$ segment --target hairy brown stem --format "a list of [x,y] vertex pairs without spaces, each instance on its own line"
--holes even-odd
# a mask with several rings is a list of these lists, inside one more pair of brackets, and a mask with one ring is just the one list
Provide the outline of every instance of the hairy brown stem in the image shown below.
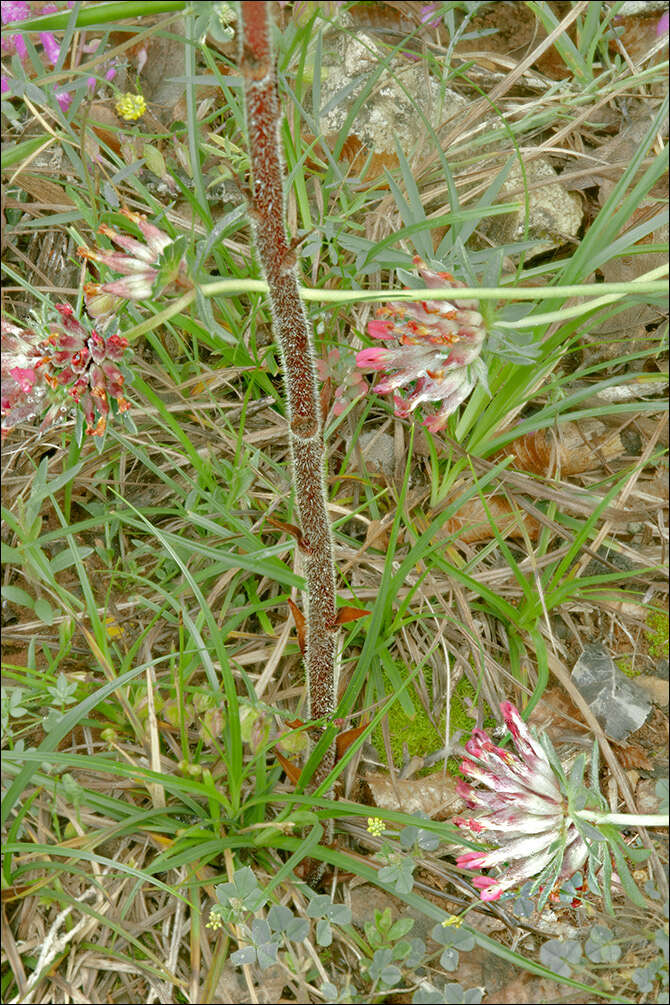
[[[306,621],[305,654],[309,717],[316,719],[331,716],[336,706],[338,639],[333,542],[326,501],[324,444],[314,358],[312,331],[299,295],[294,251],[289,243],[284,220],[284,173],[279,137],[281,118],[270,38],[269,4],[264,2],[241,3],[240,68],[244,81],[249,148],[253,181],[251,215],[258,254],[268,284],[274,331],[282,357],[287,404],[293,476],[302,535],[299,543],[304,557],[306,585],[305,610]],[[335,762],[335,748],[333,744],[319,764],[314,777],[317,783],[325,778]]]

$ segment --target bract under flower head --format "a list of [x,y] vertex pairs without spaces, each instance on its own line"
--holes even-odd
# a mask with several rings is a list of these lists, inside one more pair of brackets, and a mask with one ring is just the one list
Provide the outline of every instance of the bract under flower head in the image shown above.
[[121,413],[131,407],[123,395],[125,377],[119,367],[129,342],[117,334],[103,336],[93,329],[89,330],[77,319],[70,305],[60,304],[56,306],[60,321],[49,325],[47,331],[22,330],[2,319],[2,421],[3,433],[18,423],[43,413],[45,404],[54,403],[43,426],[53,419],[68,396],[81,407],[86,424],[86,432],[97,437],[104,433],[112,405]]
[[[378,348],[365,349],[357,354],[356,363],[360,369],[384,371],[385,375],[374,387],[381,394],[404,389],[403,393],[394,393],[395,414],[400,417],[407,417],[420,405],[430,402],[440,403],[440,410],[424,419],[424,425],[434,432],[444,427],[448,418],[469,395],[477,382],[481,366],[480,355],[486,333],[482,316],[476,309],[476,302],[455,297],[449,300],[427,300],[419,302],[396,302],[377,308],[375,320],[368,323],[369,336],[391,344]],[[413,262],[429,288],[451,288],[456,290],[463,285],[446,272],[435,273],[417,256]]]
[[457,789],[468,805],[481,811],[476,817],[456,818],[454,823],[482,839],[494,842],[499,846],[491,851],[469,851],[459,857],[456,864],[461,868],[476,869],[502,868],[500,876],[476,876],[472,882],[481,892],[481,900],[498,900],[503,892],[539,875],[553,864],[555,881],[561,882],[579,870],[588,857],[588,847],[567,811],[567,801],[560,783],[542,746],[532,735],[515,707],[510,702],[502,702],[501,711],[517,750],[518,755],[495,745],[484,730],[475,729],[465,748],[467,754],[460,766],[461,772],[492,791],[476,789],[461,781]]

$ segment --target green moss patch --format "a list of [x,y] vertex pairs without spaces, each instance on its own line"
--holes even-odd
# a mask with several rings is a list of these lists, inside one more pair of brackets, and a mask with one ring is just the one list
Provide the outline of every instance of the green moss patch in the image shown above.
[[[403,749],[405,745],[410,756],[424,757],[444,747],[446,711],[442,712],[437,729],[428,717],[419,699],[413,692],[409,694],[415,710],[413,718],[406,714],[399,702],[394,702],[388,712],[391,752],[396,768],[403,764],[404,756]],[[451,701],[450,724],[450,738],[460,731],[465,734],[466,740],[475,724],[468,712],[476,698],[476,692],[467,678],[463,677],[454,690]],[[380,725],[373,733],[373,742],[383,760],[385,750],[382,730]],[[450,758],[447,763],[449,772],[455,774],[459,763],[457,758]],[[432,688],[432,673],[427,668],[424,672],[429,694]],[[496,724],[492,718],[485,720],[485,728],[494,728]],[[418,772],[419,776],[431,773],[436,767],[430,767]],[[386,687],[391,691],[388,679],[384,677]]]
[[669,645],[669,618],[667,612],[657,609],[653,609],[649,614],[647,618],[647,624],[649,629],[648,638],[649,653],[655,659],[667,658]]

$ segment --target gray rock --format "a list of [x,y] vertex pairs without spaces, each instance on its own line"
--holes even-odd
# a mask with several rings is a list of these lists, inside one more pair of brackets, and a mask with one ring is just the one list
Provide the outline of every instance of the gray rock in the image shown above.
[[395,460],[394,451],[394,438],[388,434],[380,431],[366,431],[361,434],[358,441],[366,466],[370,471],[376,469],[382,471],[390,480],[393,476]]
[[[349,128],[349,136],[355,136],[368,151],[396,156],[396,141],[408,156],[417,142],[427,136],[422,114],[435,130],[469,104],[461,95],[444,87],[426,72],[423,63],[398,52],[376,79]],[[324,32],[321,71],[320,109],[311,109],[311,94],[305,95],[308,109],[317,113],[320,133],[328,137],[337,137],[345,124],[354,104],[388,55],[388,48],[382,45],[373,33],[357,30],[356,34],[335,28]],[[347,14],[340,14],[339,24],[345,24]]]
[[626,677],[617,667],[605,647],[600,644],[587,644],[572,671],[572,679],[588,703],[607,735],[620,743],[643,725],[651,710],[651,704],[644,692]]
[[654,674],[662,680],[668,680],[670,676],[670,664],[667,658],[662,657],[657,660],[655,665]]
[[[576,237],[583,218],[582,205],[579,197],[569,192],[561,185],[559,176],[547,158],[539,158],[526,164],[526,177],[529,188],[540,183],[542,187],[534,188],[528,193],[528,239],[536,242],[529,254],[536,255],[564,244],[566,239]],[[522,205],[517,212],[491,218],[490,222],[481,228],[498,245],[522,241],[525,233],[525,197],[523,191],[524,182],[520,166],[514,163],[501,189],[499,198],[501,202],[516,201]]]
[[667,7],[667,0],[624,0],[617,12],[618,16],[648,15],[658,12],[663,12]]

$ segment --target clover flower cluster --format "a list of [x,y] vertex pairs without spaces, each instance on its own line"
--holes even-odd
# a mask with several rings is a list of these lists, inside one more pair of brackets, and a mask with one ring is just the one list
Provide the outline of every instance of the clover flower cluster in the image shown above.
[[[38,14],[43,15],[59,11],[59,5],[55,3],[42,4],[38,12],[31,9],[31,4],[22,0],[3,0],[0,10],[2,25],[18,24]],[[28,61],[28,50],[23,33],[2,36],[1,48],[3,56],[17,55],[23,65]],[[61,47],[52,33],[43,31],[38,33],[44,56],[51,67],[56,67],[60,57]],[[63,112],[67,111],[72,101],[72,95],[65,90],[56,90],[55,98]],[[2,94],[9,93],[11,89],[10,78],[3,73],[0,78],[0,86]],[[105,79],[111,81],[116,73],[116,67],[112,64],[106,68]],[[98,83],[95,77],[89,77],[87,82],[89,91],[93,91]],[[74,5],[73,0],[68,0],[67,7],[71,9]]]
[[478,807],[482,812],[475,817],[453,819],[455,823],[481,839],[495,842],[499,846],[490,852],[468,851],[457,859],[457,866],[469,869],[488,869],[501,866],[502,872],[497,877],[481,875],[473,879],[474,886],[481,891],[482,901],[497,900],[506,891],[544,873],[552,877],[551,885],[565,881],[583,866],[589,854],[588,846],[568,812],[568,802],[555,772],[541,744],[533,737],[514,705],[503,701],[501,711],[519,755],[494,745],[485,731],[476,728],[465,747],[467,754],[460,766],[460,771],[492,791],[477,790],[460,779],[457,790],[471,808]]
[[[119,367],[129,342],[117,334],[103,335],[82,325],[69,305],[60,304],[55,307],[60,316],[60,323],[51,324],[47,333],[21,329],[6,320],[2,319],[2,399],[1,403],[3,435],[18,423],[43,413],[46,404],[52,403],[43,427],[52,422],[62,407],[64,394],[76,402],[82,411],[87,433],[98,437],[104,433],[110,411],[125,412],[130,406],[123,394],[125,377]],[[49,391],[58,392],[55,401]]]
[[105,265],[125,277],[100,284],[86,283],[84,289],[87,311],[94,318],[110,317],[125,300],[143,301],[173,285],[184,287],[191,285],[187,277],[187,267],[181,251],[181,242],[175,241],[140,214],[124,208],[119,212],[137,226],[144,238],[144,242],[122,233],[105,224],[99,226],[98,231],[124,250],[119,251],[82,247],[78,249],[78,254],[89,261]]
[[128,121],[133,121],[142,117],[146,110],[146,101],[142,95],[127,92],[118,98],[115,104],[115,110],[120,117]]
[[[439,403],[439,410],[425,419],[423,424],[433,433],[444,427],[448,418],[468,396],[485,372],[479,355],[486,335],[482,316],[476,309],[476,302],[455,297],[449,300],[402,301],[388,304],[377,309],[376,318],[367,325],[370,337],[396,343],[390,347],[364,349],[356,355],[356,364],[360,369],[385,371],[385,375],[373,388],[380,394],[393,392],[396,417],[407,417],[419,406],[431,402]],[[417,255],[413,262],[429,288],[459,288],[463,286],[447,272],[434,273]],[[405,397],[396,392],[400,389],[409,390]]]

